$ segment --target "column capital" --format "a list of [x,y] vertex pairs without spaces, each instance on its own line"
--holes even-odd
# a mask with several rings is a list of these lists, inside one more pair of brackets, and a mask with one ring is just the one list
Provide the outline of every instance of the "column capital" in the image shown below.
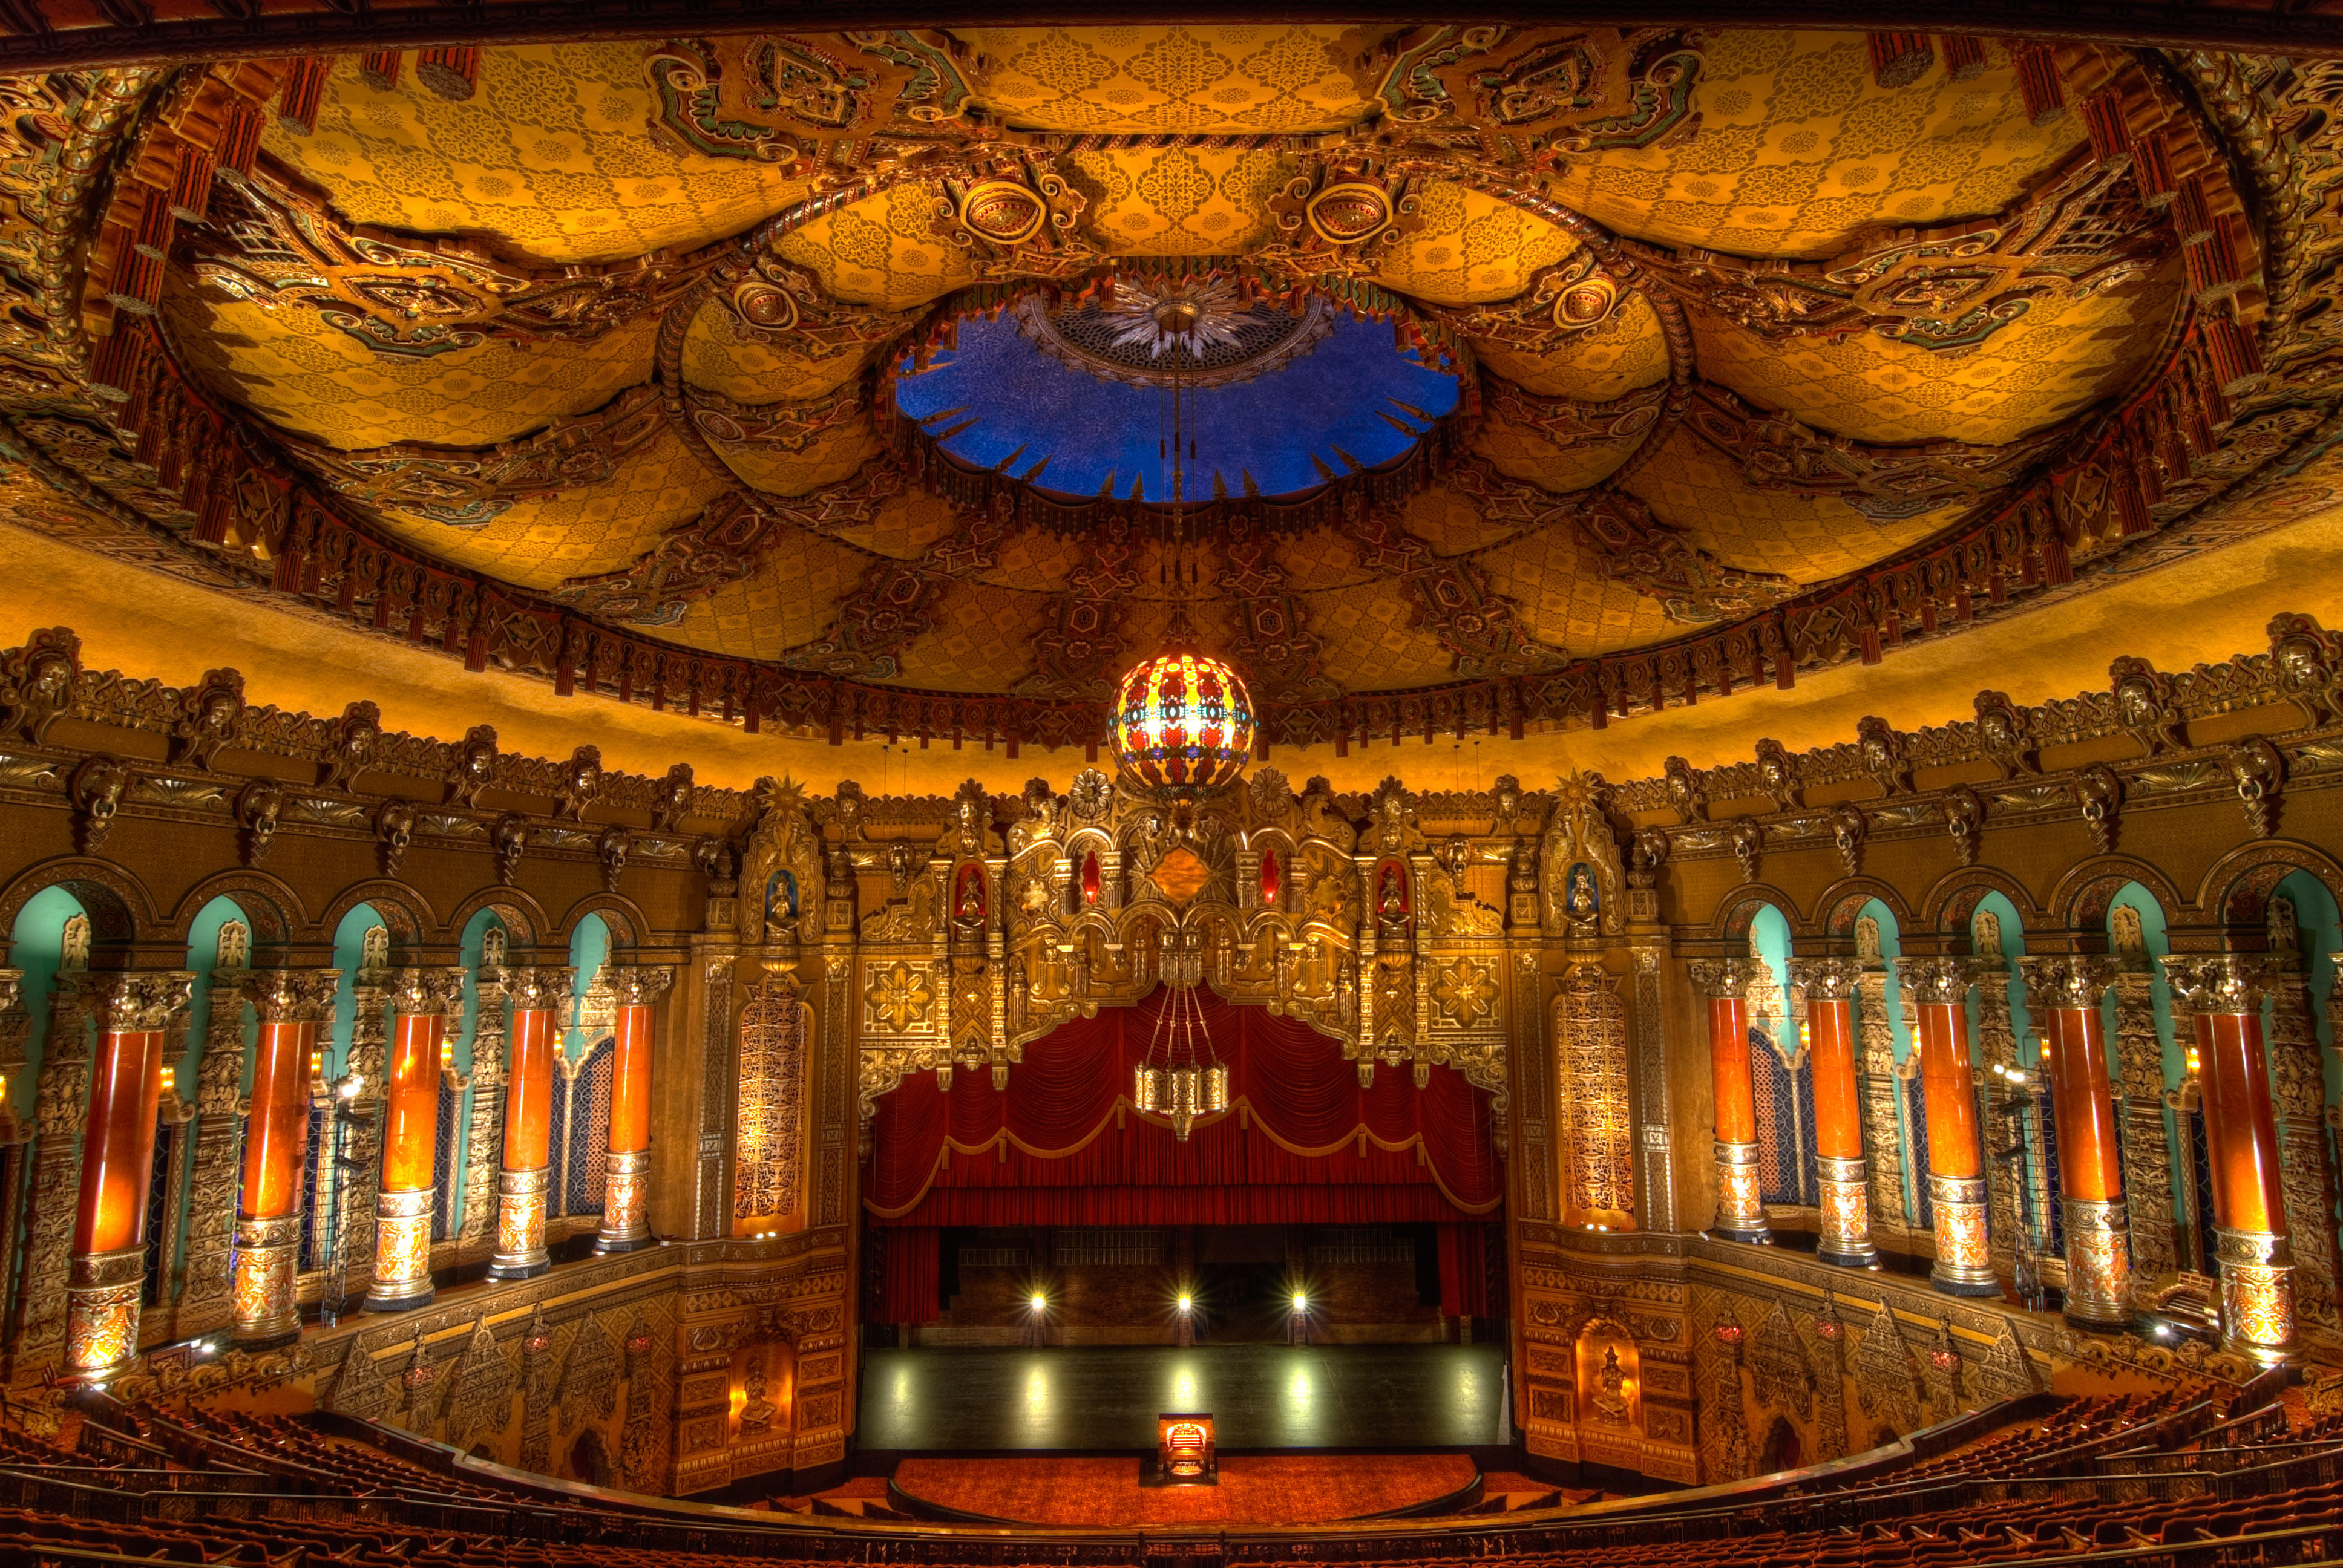
[[144,1032],[162,1030],[187,1006],[196,977],[192,971],[159,970],[123,970],[83,974],[77,981],[84,1004],[96,1020],[102,1033]]
[[1912,987],[1916,1001],[1923,1005],[1962,1005],[1972,982],[1972,966],[1966,959],[1937,956],[1899,960],[1896,966],[1898,977]]
[[2104,993],[2114,984],[2117,971],[2114,961],[2103,956],[2073,954],[2045,957],[2023,957],[2017,960],[2029,1001],[2061,1010],[2096,1010]]
[[417,965],[395,970],[387,988],[393,1015],[398,1017],[440,1014],[451,1017],[461,1013],[466,972],[459,967]]
[[676,971],[671,966],[617,966],[608,970],[618,1007],[649,1006],[658,1001],[672,985]]
[[558,1013],[566,1010],[571,999],[577,972],[572,968],[540,967],[508,968],[504,974],[504,989],[516,1011],[550,1010]]
[[1746,959],[1728,958],[1721,960],[1696,959],[1690,961],[1688,970],[1692,983],[1705,997],[1712,1000],[1744,1000],[1755,977],[1754,965]]
[[339,970],[254,970],[246,977],[242,992],[265,1024],[325,1021],[332,1014],[342,973]]
[[2258,1014],[2260,1005],[2281,978],[2278,967],[2267,956],[2244,954],[2173,954],[2160,959],[2169,985],[2198,1013],[2228,1014]]
[[1789,964],[1790,985],[1806,992],[1809,1001],[1855,1001],[1863,970],[1860,962],[1852,957],[1837,956],[1813,958],[1793,958]]

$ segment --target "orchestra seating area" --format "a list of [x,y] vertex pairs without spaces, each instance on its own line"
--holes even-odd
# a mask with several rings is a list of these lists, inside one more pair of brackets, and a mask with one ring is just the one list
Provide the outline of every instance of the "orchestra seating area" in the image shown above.
[[[2036,1394],[1995,1406],[1849,1462],[1694,1492],[1493,1516],[1199,1534],[1178,1549],[1187,1559],[1256,1564],[1510,1562],[1650,1568],[1676,1564],[1872,1568],[1999,1562],[2277,1563],[2331,1560],[2343,1535],[2343,1416],[2308,1419],[2271,1377],[2245,1389],[2070,1397]],[[329,1562],[360,1567],[618,1568],[685,1560],[1071,1565],[1127,1562],[1139,1536],[1091,1531],[950,1532],[883,1519],[822,1519],[693,1505],[523,1478],[404,1434],[330,1415],[265,1415],[180,1405],[128,1409],[99,1402],[55,1440],[0,1428],[0,1563],[57,1563],[136,1560],[277,1567]]]

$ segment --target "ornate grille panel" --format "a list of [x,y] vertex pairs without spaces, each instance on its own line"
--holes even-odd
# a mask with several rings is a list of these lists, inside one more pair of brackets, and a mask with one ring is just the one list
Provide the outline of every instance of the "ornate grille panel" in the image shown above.
[[779,978],[760,983],[743,1010],[740,1024],[735,1139],[734,1219],[785,1216],[795,1211],[798,1184],[808,1010],[793,983]]
[[566,1214],[601,1214],[604,1205],[611,1087],[615,1059],[615,1040],[606,1038],[588,1050],[569,1088],[568,1135],[563,1169]]

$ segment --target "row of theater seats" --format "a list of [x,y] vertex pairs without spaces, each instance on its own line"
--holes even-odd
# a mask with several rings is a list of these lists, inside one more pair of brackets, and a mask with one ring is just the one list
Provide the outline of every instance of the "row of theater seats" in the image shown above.
[[[1494,1521],[1227,1534],[1204,1555],[1239,1568],[1381,1563],[1424,1568],[1503,1559],[1532,1568],[1906,1568],[2006,1561],[2253,1564],[2308,1561],[2343,1541],[2343,1417],[2296,1423],[2262,1391],[2113,1396],[2006,1407],[1954,1450],[1914,1463],[1906,1455],[1726,1491]],[[956,1537],[887,1525],[681,1511],[646,1498],[580,1497],[457,1463],[452,1454],[386,1432],[373,1443],[341,1418],[265,1416],[186,1406],[135,1410],[100,1409],[96,1425],[55,1442],[0,1427],[0,1565],[136,1559],[286,1568],[729,1568],[736,1563],[1066,1563],[1119,1562],[1111,1539]]]

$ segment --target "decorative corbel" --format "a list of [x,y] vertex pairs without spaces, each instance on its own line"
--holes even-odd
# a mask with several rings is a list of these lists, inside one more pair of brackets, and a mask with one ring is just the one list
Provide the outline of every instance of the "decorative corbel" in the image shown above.
[[2260,736],[2251,736],[2235,742],[2227,749],[2226,759],[2242,810],[2257,839],[2274,837],[2279,819],[2285,778],[2285,760],[2278,749]]
[[446,780],[448,802],[467,806],[477,805],[478,797],[492,779],[498,754],[496,731],[492,726],[473,726],[456,750]]
[[275,782],[257,779],[246,784],[236,798],[234,810],[239,831],[243,863],[247,867],[257,867],[265,860],[277,831],[285,800],[284,792]]
[[2123,782],[2111,768],[2101,762],[2078,771],[2072,785],[2082,817],[2100,854],[2112,853],[2117,841],[2123,799]]
[[1835,849],[1848,876],[1859,875],[1867,830],[1867,820],[1860,809],[1849,804],[1841,804],[1832,809],[1827,819]]
[[75,769],[68,780],[68,795],[74,809],[77,844],[82,854],[95,854],[103,846],[130,781],[129,766],[124,759],[105,752],[89,755]]
[[1953,839],[1960,863],[1964,867],[1976,865],[1980,849],[1982,831],[1987,810],[1985,801],[1975,789],[1966,785],[1956,785],[1946,790],[1941,802],[1948,832]]
[[515,814],[508,814],[497,819],[490,829],[499,882],[508,886],[516,885],[518,867],[528,840],[528,826],[524,819]]

